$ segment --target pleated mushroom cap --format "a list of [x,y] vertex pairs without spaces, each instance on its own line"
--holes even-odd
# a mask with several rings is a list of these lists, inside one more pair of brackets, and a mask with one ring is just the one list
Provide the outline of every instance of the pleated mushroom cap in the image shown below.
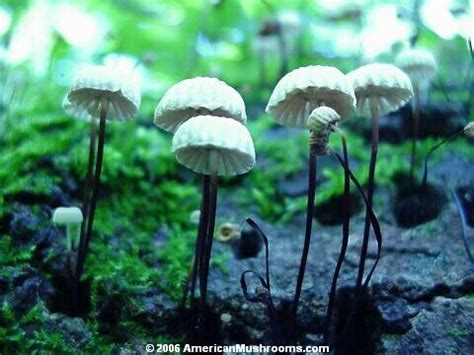
[[77,207],[60,207],[55,209],[52,219],[53,223],[62,225],[71,224],[78,224],[83,222],[83,215],[81,210]]
[[62,105],[62,107],[65,113],[70,116],[78,119],[85,120],[89,119],[91,116],[85,107],[84,107],[80,105],[75,105],[71,104],[66,94],[63,100]]
[[397,56],[395,60],[395,64],[406,73],[407,73],[414,85],[422,85],[431,81],[435,76],[437,72],[437,65],[434,57],[431,52],[423,49],[406,49]]
[[78,110],[86,110],[92,117],[100,117],[101,101],[107,104],[107,118],[113,120],[127,120],[137,113],[141,100],[138,80],[132,73],[114,70],[113,68],[104,66],[88,66],[77,73],[67,97],[70,104],[76,106]]
[[313,110],[310,115],[308,119],[308,128],[314,132],[318,134],[322,134],[327,132],[329,125],[333,124],[337,124],[340,120],[340,116],[336,111],[331,108],[325,106],[321,106]]
[[345,75],[336,68],[325,66],[309,66],[296,69],[285,75],[277,84],[272,93],[265,111],[274,117],[276,121],[285,126],[301,128],[307,128],[307,120],[312,110],[321,105],[330,107],[337,111],[343,120],[347,118],[352,112],[355,106],[355,99],[353,90]]
[[236,90],[219,79],[207,77],[197,77],[190,79],[186,79],[172,86],[164,95],[156,108],[154,118],[154,123],[159,127],[170,132],[175,132],[180,124],[195,116],[202,115],[208,115],[228,117],[245,124],[247,119],[246,115],[244,102],[241,96]]
[[255,150],[253,142],[249,132],[245,126],[236,120],[229,118],[206,115],[202,115],[191,118],[179,126],[173,138],[172,145],[172,150],[176,155],[177,160],[186,167],[198,173],[206,175],[210,175],[215,173],[219,175],[231,176],[245,173],[252,169],[255,164]]
[[357,109],[360,115],[365,116],[370,116],[370,99],[374,100],[378,108],[378,114],[383,115],[397,110],[401,107],[408,103],[413,96],[413,90],[411,82],[408,76],[402,70],[391,64],[381,64],[375,63],[362,66],[346,75],[352,84],[357,100]]

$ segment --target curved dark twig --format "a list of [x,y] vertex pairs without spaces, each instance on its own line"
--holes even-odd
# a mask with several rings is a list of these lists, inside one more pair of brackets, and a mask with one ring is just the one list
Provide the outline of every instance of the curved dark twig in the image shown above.
[[[240,282],[244,297],[248,301],[254,303],[261,303],[267,306],[271,319],[274,319],[275,312],[275,308],[272,296],[271,289],[270,279],[269,264],[269,252],[268,239],[265,234],[256,223],[251,218],[247,218],[246,221],[251,227],[257,230],[259,234],[262,238],[264,243],[265,253],[265,277],[262,277],[257,271],[253,270],[247,270],[241,274]],[[256,276],[259,280],[261,285],[267,292],[266,297],[263,298],[257,295],[251,296],[248,292],[247,282],[245,276],[248,274],[252,274]]]
[[466,227],[467,225],[467,218],[466,214],[465,209],[461,200],[458,192],[457,192],[453,190],[451,192],[460,217],[461,225],[461,234],[463,242],[464,247],[466,251],[468,257],[471,263],[474,263],[474,259],[469,246],[466,235],[467,235]]

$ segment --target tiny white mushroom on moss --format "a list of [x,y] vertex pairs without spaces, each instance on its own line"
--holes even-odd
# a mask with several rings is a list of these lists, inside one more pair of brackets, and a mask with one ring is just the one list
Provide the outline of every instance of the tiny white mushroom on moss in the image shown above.
[[246,123],[246,115],[245,106],[242,98],[236,90],[224,82],[216,78],[204,77],[196,77],[181,81],[169,88],[160,101],[156,108],[154,118],[154,122],[158,127],[170,132],[175,132],[180,125],[192,117],[203,115],[221,116],[231,118],[244,124]]
[[73,240],[76,247],[79,241],[80,233],[80,228],[83,221],[83,215],[81,210],[77,207],[58,207],[54,212],[52,218],[53,223],[66,226],[67,248],[69,254],[72,249]]

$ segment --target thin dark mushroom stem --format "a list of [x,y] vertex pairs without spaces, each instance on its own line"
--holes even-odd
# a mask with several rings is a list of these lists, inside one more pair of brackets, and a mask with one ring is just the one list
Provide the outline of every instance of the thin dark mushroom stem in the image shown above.
[[88,215],[89,210],[90,194],[92,187],[94,183],[94,165],[96,156],[97,134],[97,125],[96,118],[91,116],[90,119],[90,128],[89,137],[90,141],[89,146],[89,151],[88,166],[83,195],[82,211],[85,219],[81,226],[81,231],[79,243],[79,249],[83,248]]
[[369,201],[360,183],[346,164],[344,160],[337,152],[333,152],[333,155],[346,170],[349,175],[351,180],[354,184],[362,197],[368,210],[369,219],[377,241],[377,253],[375,261],[366,278],[360,288],[356,289],[356,294],[351,311],[345,324],[342,337],[343,341],[340,346],[345,350],[336,353],[349,353],[348,348],[352,345],[348,340],[347,342],[349,332],[352,324],[358,313],[362,300],[372,276],[380,259],[383,238],[378,219],[373,210],[372,205]]
[[201,293],[200,298],[201,320],[205,320],[205,309],[207,301],[208,275],[211,255],[214,236],[215,223],[217,199],[218,181],[217,174],[210,175],[209,209],[208,227],[205,240],[205,244],[201,254],[202,258],[200,262],[201,273],[200,284],[200,291]]
[[339,134],[341,139],[343,156],[345,167],[343,165],[344,173],[344,188],[342,212],[343,225],[342,230],[342,241],[338,259],[332,281],[326,316],[323,326],[323,343],[328,345],[331,320],[336,298],[337,283],[344,259],[346,254],[349,241],[350,213],[351,196],[350,193],[350,184],[349,163],[346,139],[343,132],[337,127],[333,127]]
[[106,130],[107,108],[107,102],[102,101],[100,109],[100,119],[96,164],[91,199],[89,213],[87,220],[87,227],[84,242],[82,247],[79,251],[76,267],[75,279],[76,291],[78,290],[80,280],[84,267],[91,239],[94,219],[100,185],[100,179],[102,170],[105,139]]
[[306,219],[305,236],[300,265],[296,285],[292,311],[293,321],[296,322],[296,316],[302,288],[309,250],[311,239],[312,224],[314,213],[316,183],[317,167],[317,156],[312,152],[310,146],[308,157],[309,163],[308,186],[308,193],[307,204]]
[[369,170],[367,190],[367,197],[369,205],[366,208],[366,213],[364,230],[363,239],[356,283],[356,288],[359,289],[361,288],[364,272],[368,246],[370,229],[370,218],[369,213],[373,203],[373,197],[375,186],[375,173],[379,138],[378,117],[378,105],[375,98],[370,98],[370,104],[372,127],[371,152]]
[[431,155],[435,151],[440,147],[446,143],[456,138],[465,132],[463,127],[462,129],[456,132],[450,136],[442,140],[436,144],[432,147],[430,149],[426,155],[425,154],[424,165],[424,169],[421,182],[420,191],[423,193],[426,187],[428,174],[428,162]]
[[453,198],[458,211],[461,223],[461,234],[463,242],[463,244],[470,262],[474,264],[474,259],[472,254],[466,237],[467,231],[466,232],[467,220],[466,213],[459,195],[457,191],[452,191]]
[[[191,274],[191,309],[194,306],[196,289],[197,279],[199,271],[199,267],[201,258],[201,253],[203,249],[206,235],[208,229],[209,209],[210,175],[202,175],[202,197],[200,209],[198,232],[195,245],[194,256],[193,264]],[[183,306],[185,306],[188,292],[188,283],[185,287],[183,301]]]
[[420,93],[418,85],[415,84],[413,88],[414,90],[414,95],[413,112],[412,110],[413,117],[412,148],[411,153],[410,162],[409,175],[412,179],[414,175],[414,171],[416,156],[417,140],[419,132],[420,110],[420,96],[419,98]]

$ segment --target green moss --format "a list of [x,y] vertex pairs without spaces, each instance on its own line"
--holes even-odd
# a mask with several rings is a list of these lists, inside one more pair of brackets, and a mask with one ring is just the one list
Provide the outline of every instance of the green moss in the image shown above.
[[469,331],[465,329],[455,328],[451,328],[447,330],[447,334],[450,336],[456,337],[460,337],[464,338],[469,336],[470,334],[470,332]]
[[[41,326],[45,321],[44,317],[45,307],[41,302],[32,308],[24,315],[17,314],[11,307],[7,301],[4,301],[0,311],[0,353],[10,354],[17,353],[30,353],[38,345],[38,332],[34,330]],[[31,332],[27,334],[26,329],[31,328]]]
[[26,247],[20,248],[14,248],[12,237],[8,235],[0,236],[0,268],[8,266],[13,266],[18,267],[29,262],[31,258],[35,248],[35,246]]

